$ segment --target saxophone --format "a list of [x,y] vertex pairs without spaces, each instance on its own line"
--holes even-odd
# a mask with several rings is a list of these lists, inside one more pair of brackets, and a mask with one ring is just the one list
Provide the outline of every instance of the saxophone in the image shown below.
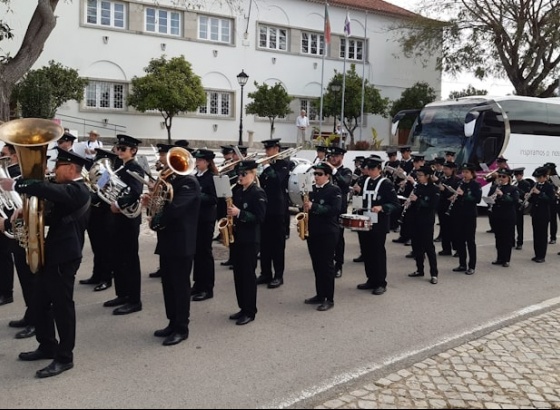
[[[225,247],[229,247],[234,242],[233,227],[234,226],[233,221],[233,216],[226,216],[228,217],[221,218],[218,222],[218,228],[222,238],[222,243]],[[227,208],[232,207],[233,205],[233,198],[229,197],[226,200]]]
[[[301,240],[306,240],[309,235],[309,215],[307,211],[297,213],[296,217],[297,227],[298,233]],[[303,196],[303,202],[305,203],[309,201],[309,194],[305,193]]]

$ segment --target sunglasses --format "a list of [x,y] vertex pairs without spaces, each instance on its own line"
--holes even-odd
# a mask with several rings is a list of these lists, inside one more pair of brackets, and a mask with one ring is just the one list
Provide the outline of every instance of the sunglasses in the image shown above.
[[117,146],[116,148],[118,151],[125,152],[127,151],[129,147],[125,146]]
[[505,175],[499,175],[499,178],[509,178],[509,176]]
[[241,172],[239,173],[238,174],[239,177],[244,177],[248,175],[248,172]]
[[325,173],[320,172],[316,172],[315,171],[314,176],[320,176],[318,177],[325,176]]

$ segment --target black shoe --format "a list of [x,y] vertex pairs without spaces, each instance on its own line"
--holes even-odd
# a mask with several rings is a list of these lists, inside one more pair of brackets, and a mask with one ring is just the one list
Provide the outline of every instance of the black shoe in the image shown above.
[[497,260],[496,260],[492,262],[492,265],[502,265],[504,262]]
[[15,302],[14,301],[13,297],[9,296],[11,297],[4,296],[0,296],[0,306],[8,304]]
[[373,289],[372,294],[375,295],[381,295],[385,293],[386,291],[386,287],[380,287]]
[[438,243],[441,242],[441,237],[438,237],[434,239],[434,242]]
[[415,256],[413,252],[408,253],[405,257],[408,258],[415,258]]
[[166,338],[163,342],[163,346],[171,346],[176,345],[187,339],[188,339],[188,333],[183,334],[178,332],[174,332]]
[[436,276],[432,276],[430,282],[430,283],[436,285],[434,284],[438,284],[438,277]]
[[353,259],[353,262],[358,263],[364,262],[364,259],[362,255],[361,255],[358,257]]
[[534,261],[536,263],[544,263],[545,261],[545,259],[543,258],[535,258]]
[[314,296],[314,297],[306,299],[305,299],[304,303],[310,305],[319,304],[319,305],[324,303],[325,299],[318,296]]
[[227,268],[230,270],[234,270],[234,266],[232,265],[231,265]]
[[284,283],[282,278],[276,278],[274,279],[266,286],[270,289],[275,289],[283,285],[283,283]]
[[491,229],[489,230],[487,230],[486,233],[493,233],[495,232]]
[[36,333],[35,327],[33,326],[29,326],[22,330],[20,332],[16,333],[15,338],[18,339],[24,339],[33,337]]
[[406,241],[407,240],[402,237],[398,237],[400,238],[394,239],[391,241],[394,243],[405,243]]
[[317,307],[317,310],[320,311],[326,311],[332,309],[334,306],[334,302],[332,301],[325,300],[322,304]]
[[408,275],[408,277],[414,278],[415,277],[424,277],[424,273],[416,271],[417,272],[414,272]]
[[335,278],[341,278],[343,273],[342,267],[338,268],[336,268],[335,271]]
[[166,338],[172,335],[174,332],[173,328],[169,327],[171,326],[166,327],[166,328],[158,330],[155,331],[154,334],[155,337]]
[[243,311],[238,311],[240,312],[230,315],[229,318],[231,320],[237,320],[244,316]]
[[256,285],[266,284],[268,285],[272,280],[272,278],[266,277],[262,275],[260,275],[257,279],[256,283],[258,284]]
[[192,297],[192,301],[198,302],[206,300],[213,298],[213,292],[201,292],[196,294]]
[[362,290],[370,290],[374,289],[374,286],[371,284],[367,282],[362,284],[357,285],[357,289]]
[[438,252],[439,257],[440,256],[450,256],[453,254],[449,251],[442,251],[444,250]]
[[459,256],[458,252],[455,252],[453,255],[453,257],[458,258]]
[[128,298],[126,297],[118,297],[114,299],[108,301],[103,304],[104,307],[115,307],[127,304],[128,302]]
[[60,363],[54,360],[49,366],[36,372],[36,378],[45,378],[57,376],[64,372],[69,370],[74,367],[73,363]]
[[404,242],[404,245],[407,246],[412,246],[411,240],[406,240],[408,241]]
[[149,274],[149,278],[161,278],[162,276],[161,271],[158,269],[157,271]]
[[141,311],[142,309],[142,303],[128,303],[118,308],[113,311],[113,315],[126,315]]
[[103,282],[94,288],[94,292],[99,292],[104,291],[112,287],[112,283],[110,282]]
[[470,268],[464,273],[467,275],[474,275],[475,273],[475,269]]
[[96,279],[95,280],[93,276],[90,278],[85,280],[81,280],[78,282],[82,285],[97,285],[102,282],[101,281]]
[[556,239],[551,239],[549,242],[549,244],[556,244]]
[[8,326],[12,328],[24,328],[28,326],[28,324],[25,319],[20,319],[22,320],[10,321],[8,325]]
[[510,266],[509,262],[504,262],[502,265],[503,267],[508,268]]
[[458,267],[453,269],[452,271],[455,272],[465,272],[467,271],[467,267],[463,266],[458,266]]
[[522,247],[522,245],[518,245],[514,248],[517,250],[522,250],[523,245]]
[[19,353],[19,360],[24,361],[32,361],[45,360],[49,360],[54,358],[54,354],[37,349],[37,350],[30,352]]
[[220,265],[223,266],[232,266],[233,264],[231,260],[226,260],[228,261],[221,262]]
[[247,315],[243,315],[236,321],[236,325],[240,326],[245,325],[253,321],[254,321],[255,318]]

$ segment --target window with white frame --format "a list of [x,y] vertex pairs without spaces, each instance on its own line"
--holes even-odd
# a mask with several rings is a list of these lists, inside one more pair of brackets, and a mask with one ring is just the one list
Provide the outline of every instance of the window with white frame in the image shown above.
[[215,116],[230,117],[232,116],[231,107],[232,93],[228,92],[213,91],[209,91],[207,94],[207,98],[206,105],[200,106],[198,110],[199,114]]
[[313,104],[313,100],[307,99],[301,99],[300,101],[300,112],[302,111],[301,110],[305,110],[307,114],[309,121],[314,121],[318,120],[319,115],[318,114],[317,109],[315,104]]
[[259,28],[259,47],[269,49],[281,51],[287,51],[288,33],[287,29],[261,25]]
[[181,13],[176,11],[171,11],[160,9],[150,8],[146,8],[145,18],[146,16],[145,25],[145,29],[147,32],[177,36],[181,36]]
[[340,44],[340,58],[345,58],[346,46],[348,42],[348,53],[347,57],[349,60],[364,61],[364,41],[362,40],[347,39],[343,38]]
[[301,49],[301,54],[317,55],[322,56],[324,53],[325,48],[324,35],[320,34],[302,32]]
[[122,110],[126,109],[126,94],[127,84],[95,81],[90,81],[86,89],[86,107],[93,109]]
[[122,29],[126,28],[126,7],[125,3],[106,0],[87,0],[87,13],[86,20],[88,24],[98,25]]
[[230,44],[232,43],[232,22],[230,19],[216,18],[218,17],[199,16],[199,24],[198,33],[199,39]]

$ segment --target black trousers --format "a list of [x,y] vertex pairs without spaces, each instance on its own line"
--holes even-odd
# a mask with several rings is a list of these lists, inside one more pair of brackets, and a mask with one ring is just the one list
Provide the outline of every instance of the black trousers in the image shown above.
[[113,218],[109,209],[103,203],[98,207],[92,206],[90,212],[90,216],[87,230],[91,245],[92,250],[94,254],[92,279],[98,282],[111,282],[113,274],[113,241],[111,237],[113,230],[111,225],[113,222]]
[[341,227],[339,231],[338,241],[336,245],[334,257],[335,266],[335,270],[340,269],[341,269],[344,263],[345,245],[345,239],[344,237],[345,229]]
[[11,243],[12,241],[3,234],[0,234],[0,296],[11,297],[13,296],[14,280],[14,263],[12,257],[12,247]]
[[27,264],[26,257],[26,250],[23,248],[14,240],[11,244],[13,258],[20,283],[26,307],[26,310],[23,318],[27,324],[34,325],[35,315],[33,311],[33,297],[36,287],[37,275],[33,274]]
[[114,271],[116,295],[119,297],[127,297],[130,303],[140,303],[141,299],[141,274],[139,254],[139,239],[140,227],[139,218],[135,219],[129,219],[121,215],[114,216],[114,230],[113,235],[115,239],[114,258]]
[[330,234],[314,235],[310,233],[310,235],[307,240],[308,250],[310,255],[315,277],[316,294],[319,298],[334,302],[335,276],[334,256],[336,248],[340,238],[337,234]]
[[550,239],[552,240],[556,240],[557,238],[558,224],[558,220],[557,218],[559,214],[558,211],[558,205],[557,198],[556,200],[555,198],[550,207]]
[[534,247],[535,257],[538,259],[545,259],[547,251],[548,241],[547,237],[548,233],[549,218],[546,213],[543,214],[535,213],[532,218],[533,234]]
[[387,234],[385,230],[379,229],[359,233],[364,244],[364,253],[362,254],[364,258],[365,271],[367,278],[367,282],[375,288],[387,286],[387,258],[385,246]]
[[516,228],[517,232],[516,245],[518,246],[522,246],[524,241],[523,242],[524,232],[524,215],[523,210],[517,210],[516,213]]
[[504,263],[506,262],[510,262],[512,250],[514,244],[515,226],[515,217],[514,215],[510,218],[497,218],[492,215],[492,224],[495,235],[497,254],[497,261]]
[[[407,211],[402,219],[401,227],[400,232],[400,238],[407,241],[411,239],[412,235],[412,225],[411,214]],[[404,210],[400,212],[402,216],[402,213]]]
[[413,253],[416,261],[417,272],[424,273],[424,257],[427,256],[430,266],[430,275],[437,277],[438,275],[437,259],[433,240],[434,228],[434,224],[418,224],[414,226],[412,238]]
[[[477,250],[475,238],[476,238],[477,220],[477,215],[458,215],[453,218],[454,246],[458,253],[459,257],[459,265],[463,267],[467,267],[474,270],[476,268],[477,258]],[[467,250],[468,252],[468,266],[467,263]]]
[[255,271],[257,266],[257,255],[259,251],[259,243],[240,243],[236,242],[230,245],[234,276],[235,289],[239,308],[244,315],[255,318],[257,311],[257,290],[256,275]]
[[[32,301],[35,318],[36,336],[41,351],[54,354],[54,360],[63,363],[73,362],[73,353],[76,337],[76,320],[75,305],[73,299],[75,276],[81,264],[81,258],[64,264],[47,266],[37,275],[36,288]],[[59,342],[56,340],[55,327],[59,337]]]
[[447,253],[451,253],[453,248],[452,244],[453,236],[453,231],[454,227],[452,221],[452,217],[446,214],[447,209],[442,211],[444,212],[439,212],[439,219],[440,225],[441,239],[442,251]]
[[261,275],[266,278],[270,279],[274,278],[279,279],[283,279],[285,264],[285,252],[286,240],[285,219],[285,215],[266,215],[265,221],[261,226],[260,262],[261,268]]
[[190,313],[190,305],[191,289],[190,276],[193,265],[193,257],[160,256],[160,267],[162,275],[162,284],[166,314],[169,321],[169,326],[176,332],[182,334],[188,333],[188,329]]
[[215,223],[214,221],[199,221],[197,231],[196,253],[194,257],[194,266],[193,277],[194,281],[193,288],[193,293],[198,293],[202,292],[209,293],[213,293],[215,282],[215,265],[212,246]]

